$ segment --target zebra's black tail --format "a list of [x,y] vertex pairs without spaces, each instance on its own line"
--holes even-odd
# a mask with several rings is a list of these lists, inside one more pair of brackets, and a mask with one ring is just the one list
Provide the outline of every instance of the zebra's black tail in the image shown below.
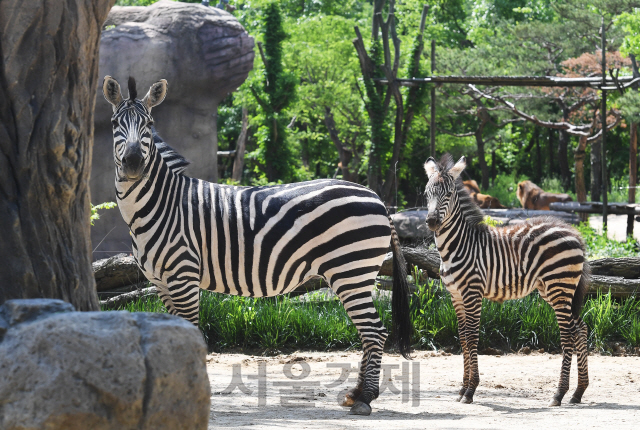
[[585,257],[583,264],[583,268],[581,276],[577,287],[575,291],[572,303],[572,314],[574,318],[579,317],[583,305],[584,297],[586,294],[591,278],[591,271],[589,263]]
[[407,281],[406,263],[401,250],[399,240],[393,222],[389,216],[391,231],[391,245],[393,256],[393,278],[392,301],[392,331],[397,347],[404,358],[410,359],[411,335],[413,329],[410,318],[409,301],[409,289]]

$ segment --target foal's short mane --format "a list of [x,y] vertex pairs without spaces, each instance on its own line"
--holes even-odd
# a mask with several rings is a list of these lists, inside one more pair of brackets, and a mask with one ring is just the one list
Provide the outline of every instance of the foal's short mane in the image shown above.
[[[481,209],[478,206],[472,199],[463,184],[461,176],[459,176],[455,181],[456,188],[460,207],[465,220],[468,225],[479,228],[487,229],[487,225],[483,223],[485,216]],[[448,172],[455,164],[453,159],[450,154],[446,153],[441,158],[438,164],[438,170],[441,175]]]

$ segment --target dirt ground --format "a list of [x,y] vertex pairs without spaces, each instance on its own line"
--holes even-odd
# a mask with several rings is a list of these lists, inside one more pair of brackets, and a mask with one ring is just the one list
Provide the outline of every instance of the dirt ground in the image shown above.
[[614,357],[594,355],[589,357],[590,384],[579,406],[567,403],[576,384],[575,358],[573,364],[570,390],[561,407],[551,408],[546,407],[555,391],[561,364],[561,355],[534,352],[530,355],[479,356],[481,382],[471,405],[454,402],[462,377],[462,356],[422,351],[414,353],[414,361],[408,362],[398,355],[384,354],[381,379],[386,386],[378,399],[372,403],[373,413],[367,417],[347,415],[348,409],[338,405],[337,398],[354,384],[345,379],[357,376],[346,369],[357,367],[361,354],[301,352],[273,357],[264,357],[239,354],[212,354],[208,356],[208,372],[212,390],[209,429],[227,428],[270,429],[274,427],[289,429],[353,429],[368,428],[393,429],[459,429],[580,428],[637,429],[640,422],[640,357]]

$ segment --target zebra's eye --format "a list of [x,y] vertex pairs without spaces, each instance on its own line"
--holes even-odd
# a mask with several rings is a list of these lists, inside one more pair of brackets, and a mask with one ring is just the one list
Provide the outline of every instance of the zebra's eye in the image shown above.
[[116,120],[112,120],[111,122],[113,127],[114,127],[114,128],[118,126],[118,122]]
[[154,121],[152,120],[151,120],[147,122],[147,126],[152,126],[154,125]]

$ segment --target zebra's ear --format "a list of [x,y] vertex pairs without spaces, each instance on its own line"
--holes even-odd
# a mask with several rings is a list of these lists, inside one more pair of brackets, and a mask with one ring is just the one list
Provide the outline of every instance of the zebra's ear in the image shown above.
[[429,157],[425,163],[424,166],[425,172],[426,172],[429,179],[436,173],[439,171],[435,160],[433,157]]
[[103,94],[106,100],[112,105],[114,112],[119,104],[122,102],[123,98],[121,94],[120,86],[117,81],[113,78],[107,74],[103,81]]
[[148,92],[144,97],[143,102],[150,111],[154,107],[160,104],[164,99],[166,95],[168,87],[168,84],[166,80],[163,79],[158,82],[154,83],[150,88]]
[[462,172],[466,167],[466,159],[463,155],[458,161],[449,171],[450,175],[452,176],[454,180],[458,178]]

